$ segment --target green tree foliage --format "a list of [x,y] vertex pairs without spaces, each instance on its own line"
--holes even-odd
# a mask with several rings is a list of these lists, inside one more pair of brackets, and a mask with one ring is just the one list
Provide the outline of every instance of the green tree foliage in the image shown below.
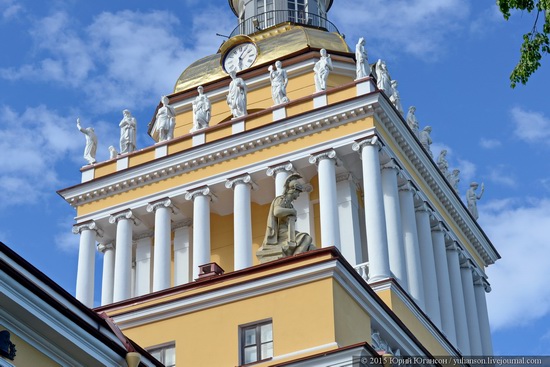
[[[497,3],[506,20],[510,19],[511,14],[511,10],[516,9],[531,12],[537,12],[532,30],[524,35],[519,62],[515,67],[510,76],[512,89],[519,83],[526,84],[529,78],[540,66],[540,61],[544,53],[550,54],[550,42],[549,38],[550,30],[550,0],[497,0]],[[541,17],[545,19],[542,27],[542,31],[539,31],[539,21]]]

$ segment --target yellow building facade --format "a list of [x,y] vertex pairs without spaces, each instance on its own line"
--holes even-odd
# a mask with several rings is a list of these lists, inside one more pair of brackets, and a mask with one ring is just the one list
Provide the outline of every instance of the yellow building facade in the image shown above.
[[[216,54],[198,60],[183,71],[167,101],[174,114],[173,131],[164,137],[159,117],[149,123],[150,146],[81,168],[83,182],[58,192],[77,211],[74,233],[81,234],[76,297],[89,307],[94,307],[94,249],[104,253],[100,306],[96,311],[106,312],[128,336],[169,366],[234,366],[255,363],[262,366],[314,366],[321,362],[377,364],[382,353],[398,356],[452,356],[493,354],[484,292],[490,289],[484,269],[500,256],[410,127],[390,96],[375,77],[379,66],[373,64],[372,75],[356,77],[356,57],[334,25],[325,18],[333,1],[231,1],[230,6],[238,18],[238,25]],[[298,172],[304,190],[293,204],[296,211],[296,230],[310,235],[318,250],[263,263],[256,256],[266,236],[266,224],[272,201],[284,192],[285,179]],[[231,69],[246,85],[246,113],[235,118],[227,103]],[[279,60],[288,77],[285,102],[274,103],[269,70]],[[211,105],[209,125],[198,127],[193,102],[204,92]],[[316,87],[316,64],[327,51],[332,66],[323,90]],[[154,114],[165,108],[161,102]]]

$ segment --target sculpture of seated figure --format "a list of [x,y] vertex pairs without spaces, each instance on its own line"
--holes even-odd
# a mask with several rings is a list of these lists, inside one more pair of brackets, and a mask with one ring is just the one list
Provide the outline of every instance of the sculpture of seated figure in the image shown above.
[[316,249],[309,234],[299,232],[294,230],[297,213],[292,204],[304,189],[298,180],[302,177],[298,174],[292,174],[285,181],[283,194],[277,197],[273,200],[269,210],[266,232],[264,240],[256,255],[261,263],[263,263],[281,258],[290,256]]

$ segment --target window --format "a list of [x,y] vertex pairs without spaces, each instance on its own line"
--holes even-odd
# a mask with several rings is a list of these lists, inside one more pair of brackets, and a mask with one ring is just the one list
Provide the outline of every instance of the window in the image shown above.
[[287,0],[288,9],[289,17],[289,21],[304,24],[306,24],[306,6],[307,8],[306,0]]
[[165,367],[175,367],[176,365],[175,356],[176,358],[175,351],[175,343],[169,344],[157,347],[149,348],[147,350],[152,356],[165,365]]
[[256,11],[257,19],[259,22],[260,29],[264,29],[275,25],[274,18],[274,0],[256,0]]
[[240,327],[240,333],[241,357],[240,355],[241,364],[247,364],[267,359],[273,357],[273,343],[272,322],[271,320],[265,321]]

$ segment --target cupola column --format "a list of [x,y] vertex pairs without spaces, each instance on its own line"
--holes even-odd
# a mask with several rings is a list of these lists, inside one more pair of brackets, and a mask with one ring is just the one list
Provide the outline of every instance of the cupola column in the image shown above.
[[286,162],[275,166],[272,166],[267,169],[266,174],[271,177],[274,177],[275,181],[275,197],[282,195],[284,191],[284,185],[285,181],[290,174],[295,171],[295,170],[291,162]]
[[337,199],[336,176],[336,170],[337,158],[336,153],[333,149],[311,155],[308,161],[312,164],[317,164],[318,170],[319,195],[320,201],[320,215],[321,237],[322,247],[334,246],[341,250]]
[[111,304],[113,301],[114,269],[115,261],[115,251],[114,247],[112,243],[106,244],[99,244],[97,248],[99,252],[103,253],[102,285],[101,300],[101,305]]
[[152,240],[154,235],[151,230],[150,231],[134,236],[135,244],[135,256],[134,295],[139,296],[147,294],[151,292],[152,268]]
[[470,343],[470,355],[475,356],[480,356],[483,354],[481,341],[480,328],[474,289],[473,275],[472,273],[474,269],[472,262],[468,259],[463,259],[461,262],[461,267],[460,271],[461,273],[462,283],[465,305],[467,320],[468,332]]
[[116,223],[116,243],[115,264],[114,279],[113,302],[121,301],[131,297],[131,285],[132,263],[132,225],[138,225],[141,221],[136,217],[130,209],[111,215],[108,221],[112,224]]
[[388,248],[387,244],[386,223],[384,211],[384,206],[379,155],[379,150],[382,148],[377,136],[353,143],[352,149],[360,154],[362,163],[364,201],[365,218],[367,237],[367,247],[369,267],[369,281],[372,282],[391,277]]
[[164,198],[148,204],[147,211],[155,213],[154,249],[153,264],[153,291],[159,291],[170,287],[171,263],[171,213],[174,213],[175,209],[170,198]]
[[464,300],[460,267],[459,252],[458,245],[452,240],[446,243],[446,253],[449,269],[449,275],[450,281],[454,315],[457,338],[457,345],[463,355],[471,355],[470,350],[470,346],[468,326],[466,315],[466,310]]
[[102,231],[97,225],[95,221],[84,222],[73,226],[72,231],[75,234],[80,234],[80,239],[76,291],[76,298],[89,308],[93,307],[95,258],[96,236],[102,236]]
[[441,326],[444,333],[451,342],[455,346],[457,342],[454,315],[451,291],[449,275],[449,270],[446,253],[445,242],[445,228],[443,223],[439,222],[431,227],[431,234],[433,246],[435,264],[435,268],[439,298],[441,318]]
[[486,297],[486,292],[490,292],[491,288],[484,278],[478,276],[474,283],[474,287],[475,297],[478,314],[479,322],[479,326],[481,338],[482,354],[490,356],[493,355],[492,339],[491,337],[489,320],[487,308]]
[[205,186],[186,193],[186,200],[193,200],[193,267],[192,269],[193,279],[197,279],[199,274],[199,266],[211,262],[210,250],[211,246],[210,241],[210,202],[216,198],[208,186]]
[[421,309],[425,310],[425,299],[422,275],[422,267],[418,240],[418,236],[415,213],[414,203],[415,187],[408,181],[399,187],[399,199],[401,211],[401,218],[403,229],[403,238],[405,250],[406,263],[409,293]]
[[398,182],[397,180],[400,168],[392,158],[391,160],[382,166],[382,171],[381,175],[386,224],[386,228],[388,244],[389,264],[391,272],[403,288],[408,292],[408,279],[406,271],[406,262],[403,237],[403,231],[401,217],[401,210],[399,201]]
[[251,190],[255,185],[248,173],[241,176],[226,180],[225,186],[234,190],[234,209],[233,213],[234,221],[234,270],[240,270],[252,266],[252,237],[251,214]]
[[438,328],[441,328],[441,319],[439,303],[439,298],[437,282],[431,230],[430,215],[431,209],[424,200],[415,209],[417,227],[419,242],[419,246],[422,268],[426,312],[430,318]]

